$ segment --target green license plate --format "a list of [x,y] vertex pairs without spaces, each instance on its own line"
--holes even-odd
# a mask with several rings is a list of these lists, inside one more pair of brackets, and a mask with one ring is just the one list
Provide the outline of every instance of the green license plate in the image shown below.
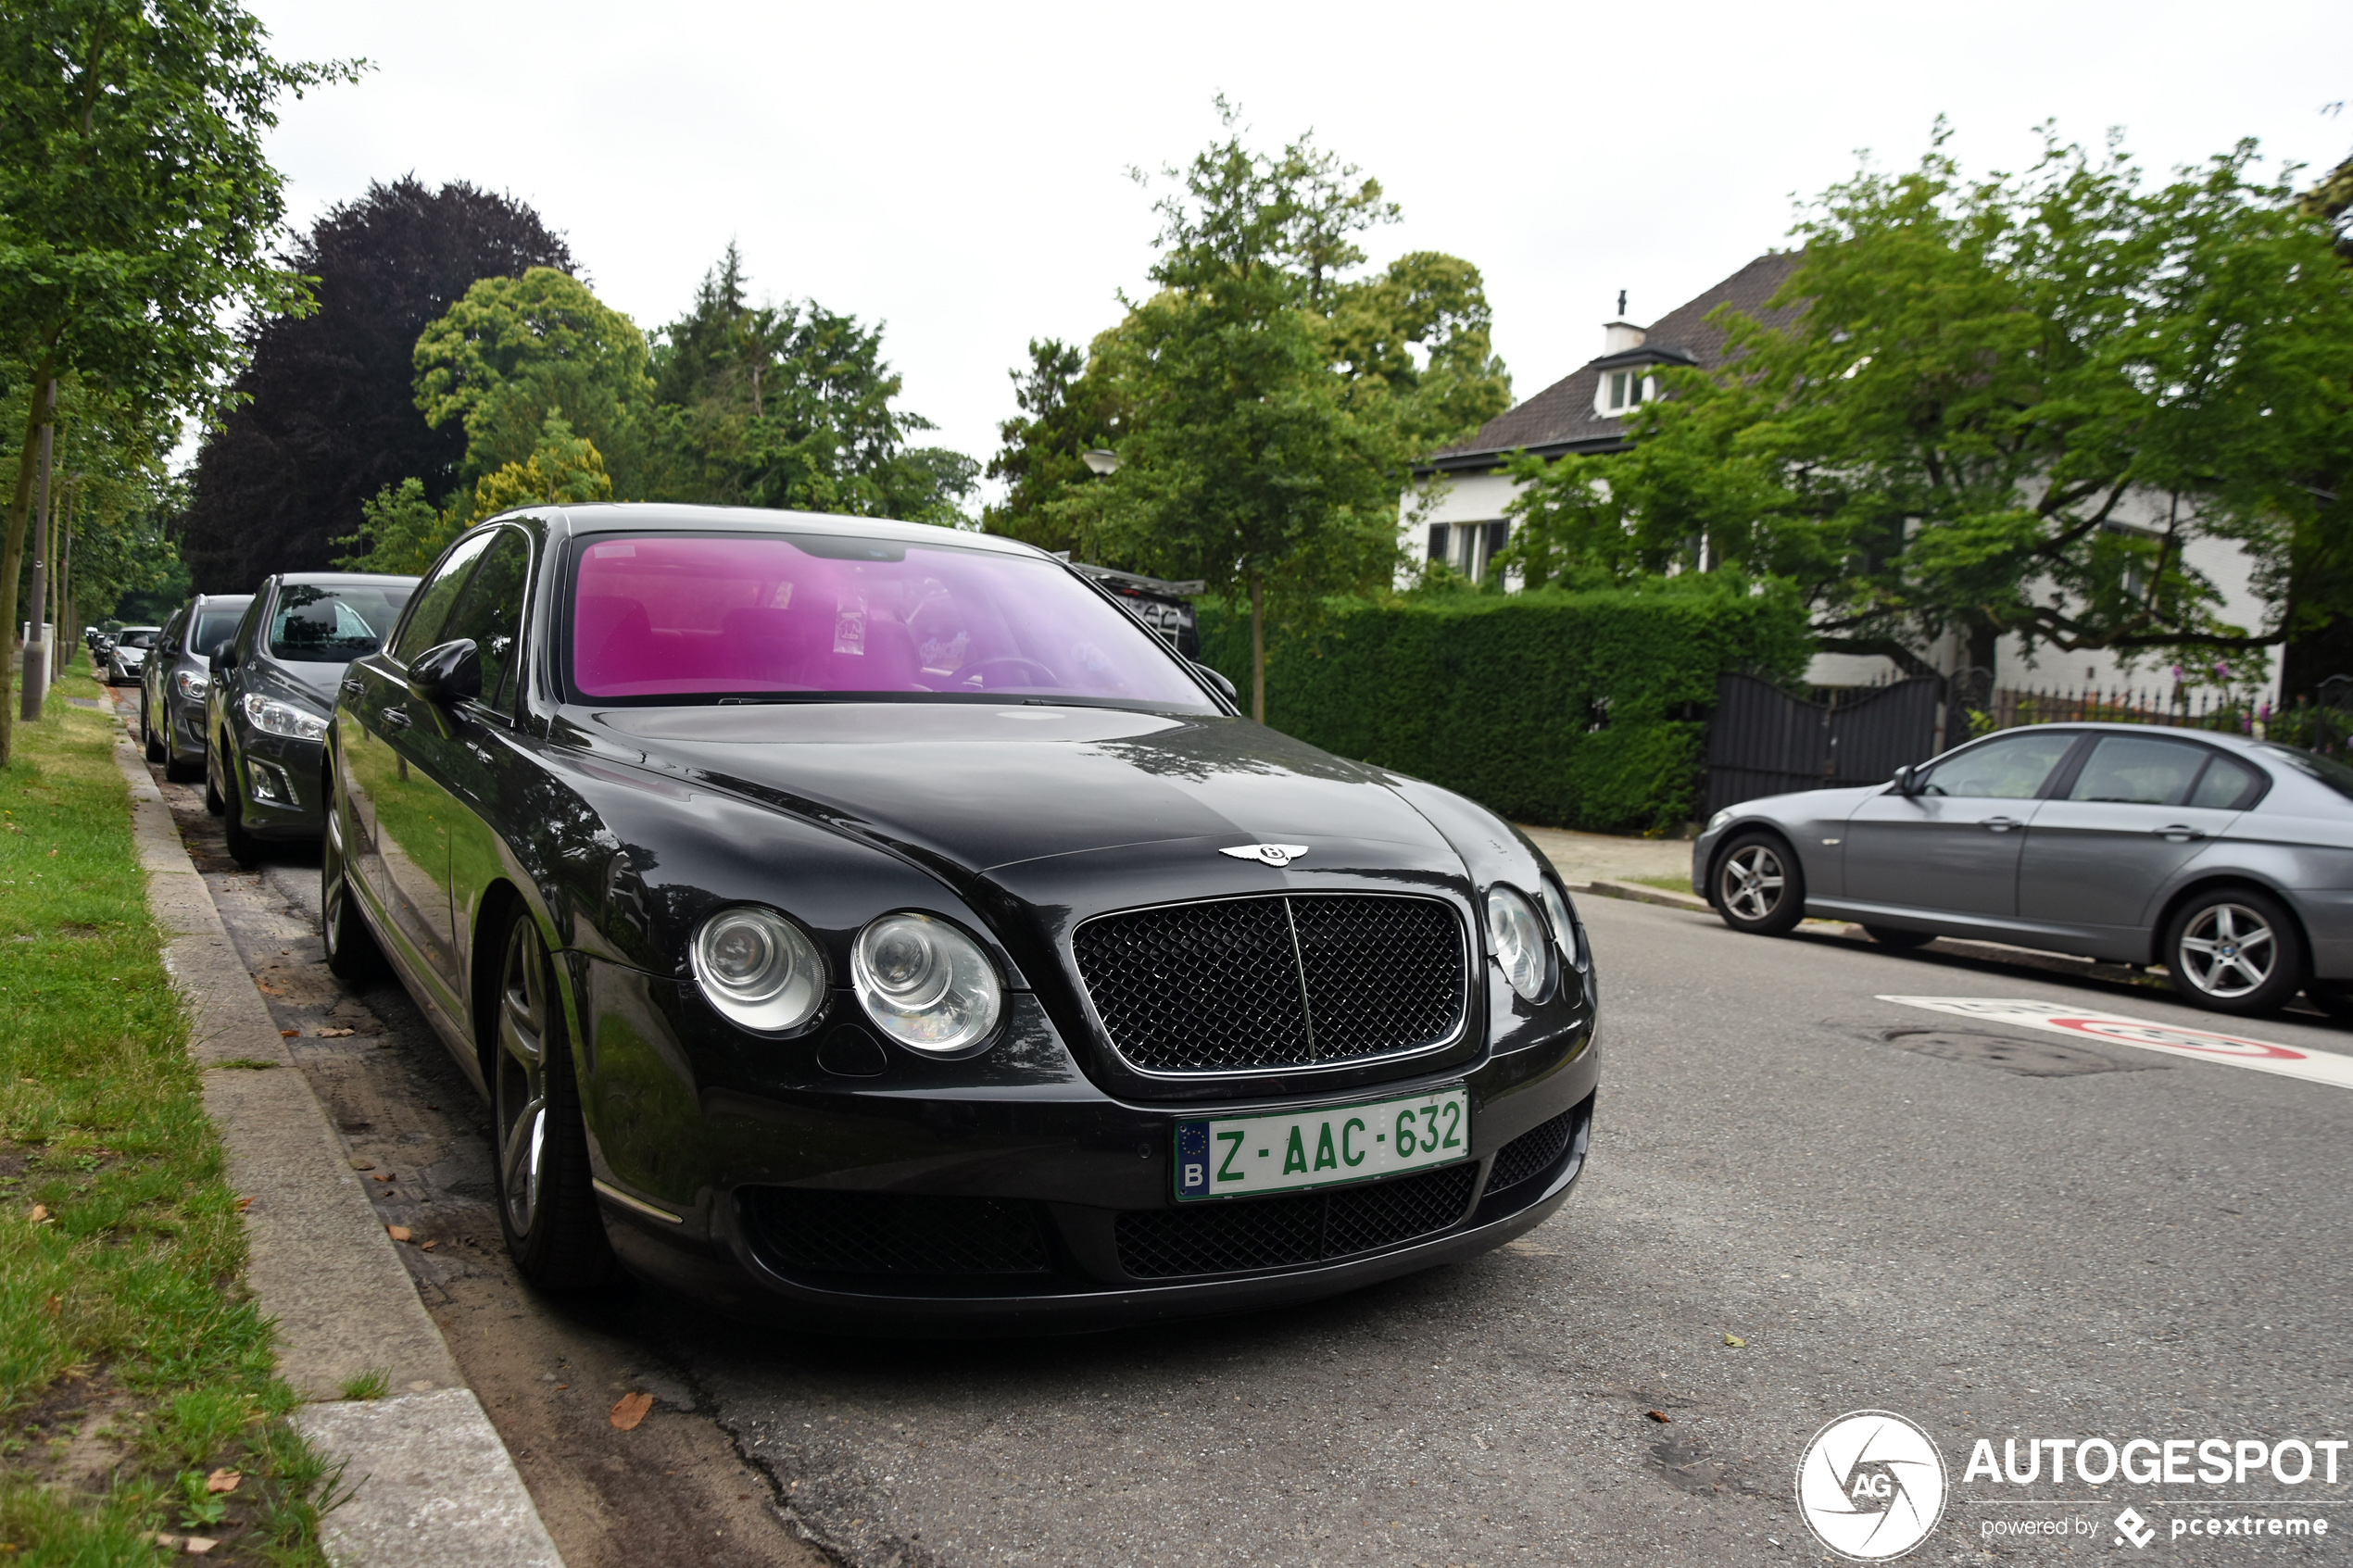
[[1467,1092],[1459,1085],[1406,1098],[1298,1111],[1178,1122],[1176,1127],[1175,1187],[1178,1201],[1296,1191],[1351,1183],[1454,1162],[1467,1157],[1470,1146]]

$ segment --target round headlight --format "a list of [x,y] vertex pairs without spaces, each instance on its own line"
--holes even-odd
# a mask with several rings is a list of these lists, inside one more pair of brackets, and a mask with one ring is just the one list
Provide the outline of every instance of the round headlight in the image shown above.
[[1566,897],[1547,879],[1540,884],[1540,892],[1546,914],[1553,929],[1555,943],[1564,959],[1581,972],[1586,966],[1580,948],[1579,932]]
[[1532,1002],[1543,996],[1548,976],[1545,928],[1526,898],[1507,887],[1492,887],[1485,897],[1488,925],[1496,958],[1515,993]]
[[716,1010],[745,1028],[772,1033],[795,1029],[814,1015],[824,999],[826,985],[824,960],[816,947],[799,928],[774,911],[754,905],[725,908],[706,920],[697,934],[692,949],[692,966],[701,991]]
[[954,926],[922,914],[900,912],[880,918],[862,930],[852,949],[852,985],[872,1022],[896,1041],[917,1049],[937,1052],[955,1051],[985,1039],[993,1029],[1000,1010],[1001,989],[992,964],[975,943]]

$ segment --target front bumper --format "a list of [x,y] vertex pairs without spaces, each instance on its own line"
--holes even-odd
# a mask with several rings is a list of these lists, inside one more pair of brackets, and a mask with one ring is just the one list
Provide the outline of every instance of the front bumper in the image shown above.
[[240,792],[244,829],[257,837],[274,840],[317,838],[324,833],[321,742],[271,734],[233,721],[239,727],[229,768],[228,784]]
[[[1008,1036],[985,1055],[961,1062],[912,1061],[898,1051],[850,1060],[837,1043],[848,1024],[772,1047],[750,1071],[702,1047],[691,987],[575,955],[573,972],[589,1032],[584,1098],[609,1233],[632,1269],[738,1318],[811,1322],[859,1332],[1066,1332],[1301,1302],[1480,1253],[1541,1223],[1567,1199],[1589,1149],[1599,1055],[1590,1005],[1576,1026],[1526,1049],[1340,1095],[1211,1107],[1139,1105],[1112,1098],[1085,1078],[1031,995],[1010,997]],[[1176,1205],[1171,1196],[1174,1123],[1184,1118],[1402,1096],[1456,1082],[1469,1090],[1473,1121],[1467,1158],[1458,1165],[1319,1193]],[[860,1077],[827,1070],[826,1064],[882,1069]]]

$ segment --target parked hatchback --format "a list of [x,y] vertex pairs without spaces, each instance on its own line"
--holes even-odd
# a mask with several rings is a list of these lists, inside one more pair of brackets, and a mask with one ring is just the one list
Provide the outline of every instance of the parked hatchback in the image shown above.
[[106,684],[114,686],[132,684],[140,679],[147,653],[162,630],[156,626],[125,627],[115,634],[105,656],[101,675]]
[[2353,769],[2299,748],[2235,735],[2151,725],[2048,725],[2002,732],[1898,773],[1889,785],[1806,791],[1753,800],[1718,812],[1693,847],[1692,884],[1734,929],[1778,935],[1808,915],[1857,921],[1880,943],[1902,949],[1949,934],[2133,964],[2162,964],[2179,992],[2197,1005],[2243,1015],[2277,1008],[2302,990],[2327,1012],[2353,1017]]
[[321,744],[347,661],[375,651],[395,624],[416,584],[414,577],[347,573],[281,574],[265,580],[225,645],[211,660],[206,707],[208,808],[224,819],[224,838],[232,857],[249,863],[259,852],[259,840],[315,838],[321,831]]
[[143,670],[140,734],[147,761],[164,766],[167,779],[186,784],[202,777],[208,744],[206,696],[210,684],[209,654],[231,637],[254,596],[247,595],[195,596],[169,620]]

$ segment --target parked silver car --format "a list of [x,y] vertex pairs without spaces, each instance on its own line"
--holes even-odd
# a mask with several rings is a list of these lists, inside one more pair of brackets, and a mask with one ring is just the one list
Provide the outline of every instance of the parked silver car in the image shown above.
[[147,654],[162,629],[150,625],[126,627],[116,633],[101,670],[101,679],[110,686],[135,684],[140,678]]
[[1948,934],[2136,964],[2162,963],[2176,989],[2200,1006],[2244,1015],[2275,1009],[2302,990],[2332,1016],[2353,1017],[2353,768],[2295,747],[2233,735],[2151,725],[2043,725],[1992,734],[1898,774],[1889,785],[1806,791],[1752,800],[1716,813],[1693,847],[1692,885],[1735,930],[1780,935],[1806,916],[1850,919],[1889,947],[1912,947]]
[[210,683],[209,653],[231,638],[252,599],[252,595],[198,595],[170,619],[143,669],[140,733],[147,761],[164,766],[168,780],[191,783],[202,777],[207,747],[206,696]]

